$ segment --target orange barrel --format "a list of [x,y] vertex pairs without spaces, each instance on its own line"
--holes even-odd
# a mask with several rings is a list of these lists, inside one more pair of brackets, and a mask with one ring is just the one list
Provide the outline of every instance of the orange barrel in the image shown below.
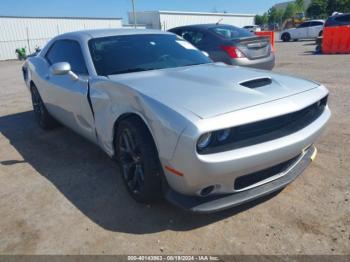
[[336,27],[325,27],[323,33],[322,52],[326,54],[350,54],[350,26],[338,26]]

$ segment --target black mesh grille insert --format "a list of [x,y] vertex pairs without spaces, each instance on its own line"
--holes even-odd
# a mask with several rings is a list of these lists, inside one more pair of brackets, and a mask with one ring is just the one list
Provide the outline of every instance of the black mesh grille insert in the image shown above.
[[235,182],[234,183],[234,189],[236,190],[240,190],[247,187],[255,184],[268,178],[278,174],[286,170],[290,167],[296,162],[300,155],[297,156],[289,160],[269,168],[253,173],[236,178]]
[[324,97],[323,99],[301,110],[288,114],[264,120],[239,126],[232,128],[230,137],[223,145],[214,139],[208,147],[197,152],[200,154],[209,154],[227,151],[252,145],[280,138],[296,132],[307,126],[317,119],[323,112],[327,103],[327,97]]

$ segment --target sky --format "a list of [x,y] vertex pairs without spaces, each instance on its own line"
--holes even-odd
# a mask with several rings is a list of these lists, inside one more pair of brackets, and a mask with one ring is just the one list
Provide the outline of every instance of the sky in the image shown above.
[[[0,15],[5,16],[61,16],[108,17],[122,17],[126,23],[127,16],[127,12],[132,10],[131,0],[0,0]],[[261,14],[276,3],[284,1],[282,0],[135,0],[136,11],[143,11],[158,10],[212,12],[215,11],[221,12],[225,11],[235,13]]]

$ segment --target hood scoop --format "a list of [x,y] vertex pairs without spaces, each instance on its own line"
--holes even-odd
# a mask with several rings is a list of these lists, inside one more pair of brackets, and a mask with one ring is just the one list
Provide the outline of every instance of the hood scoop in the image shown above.
[[257,78],[259,79],[255,79],[239,83],[242,86],[253,89],[265,86],[270,85],[272,82],[271,78]]

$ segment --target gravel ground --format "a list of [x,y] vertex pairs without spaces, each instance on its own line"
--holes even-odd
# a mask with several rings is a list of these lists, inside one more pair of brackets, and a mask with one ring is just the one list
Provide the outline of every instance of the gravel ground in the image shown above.
[[135,203],[128,195],[116,170],[117,165],[96,147],[64,127],[47,133],[40,130],[34,122],[29,96],[22,80],[20,70],[21,62],[0,62],[0,254],[7,254],[350,254],[350,103],[349,75],[350,71],[350,55],[313,55],[314,46],[311,42],[293,42],[289,43],[277,43],[277,71],[308,78],[324,83],[330,90],[330,104],[333,116],[328,128],[317,143],[319,154],[315,162],[294,182],[282,191],[272,196],[239,208],[212,215],[195,215],[175,208],[166,203],[148,206]]

